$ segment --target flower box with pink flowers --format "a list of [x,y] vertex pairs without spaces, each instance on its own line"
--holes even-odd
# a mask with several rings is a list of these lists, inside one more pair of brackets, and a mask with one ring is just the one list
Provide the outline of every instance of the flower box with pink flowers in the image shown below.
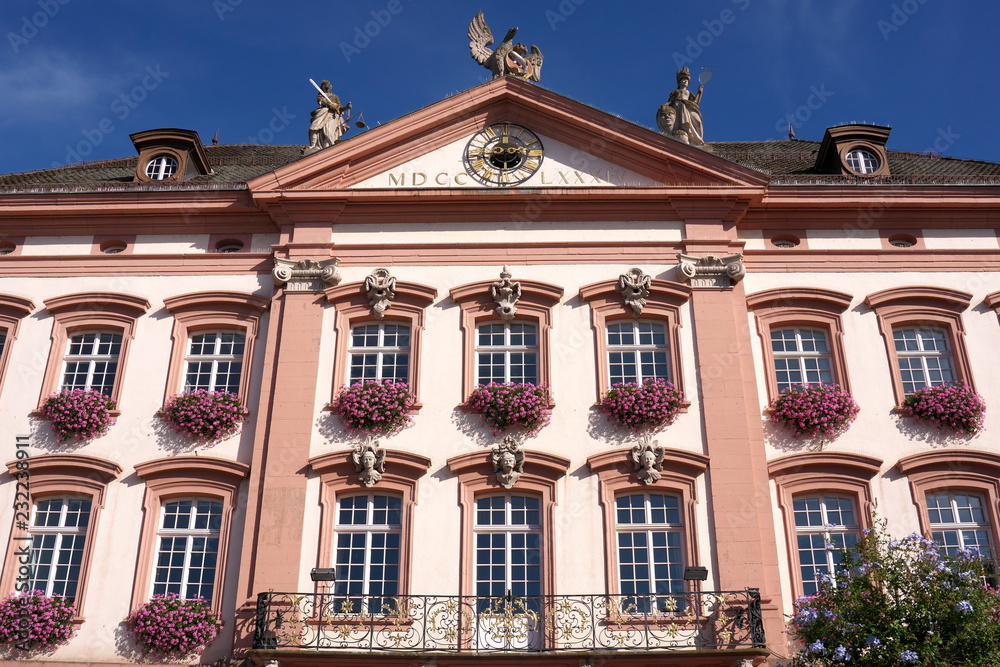
[[951,429],[960,435],[977,433],[983,428],[986,406],[984,399],[968,385],[962,382],[954,382],[937,386],[923,388],[907,396],[903,406],[913,418],[920,422],[927,422],[939,430],[943,427]]
[[794,437],[830,439],[835,438],[847,430],[856,417],[860,409],[850,393],[835,384],[814,384],[794,386],[786,390],[772,402],[769,410],[771,421],[780,425],[792,432]]

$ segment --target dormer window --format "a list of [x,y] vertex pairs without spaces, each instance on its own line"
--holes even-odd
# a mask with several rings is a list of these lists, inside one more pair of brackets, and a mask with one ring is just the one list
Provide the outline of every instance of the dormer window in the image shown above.
[[879,169],[880,161],[878,157],[871,152],[862,148],[855,148],[847,152],[846,159],[848,166],[856,172],[865,175],[873,174]]
[[169,179],[177,172],[178,166],[178,162],[174,157],[165,154],[161,154],[150,159],[146,166],[146,176],[152,180],[165,180]]

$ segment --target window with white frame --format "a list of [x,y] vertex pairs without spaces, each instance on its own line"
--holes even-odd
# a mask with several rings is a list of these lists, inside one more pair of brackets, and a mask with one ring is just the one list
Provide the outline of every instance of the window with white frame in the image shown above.
[[609,323],[607,327],[607,346],[609,377],[609,384],[630,383],[640,384],[646,380],[653,379],[671,380],[666,325],[657,322],[628,320],[628,321]]
[[623,610],[632,613],[647,613],[653,611],[677,611],[683,609],[684,578],[683,527],[679,497],[653,493],[633,493],[617,496],[616,501],[616,524],[619,583]]
[[74,598],[77,594],[91,509],[91,499],[59,497],[39,500],[34,503],[29,535],[31,542],[29,590],[41,590],[47,596]]
[[336,574],[334,610],[338,613],[360,613],[383,614],[395,612],[395,597],[399,591],[402,502],[399,497],[373,494],[340,497],[338,501],[336,531],[335,568]]
[[239,394],[245,346],[245,336],[242,332],[226,331],[211,331],[192,335],[189,340],[188,353],[185,358],[186,366],[183,392],[190,392],[196,390],[222,391]]
[[819,329],[792,327],[771,330],[771,345],[778,392],[781,393],[795,386],[803,385],[830,384],[834,382],[831,366],[832,358],[825,331]]
[[351,334],[351,345],[349,349],[350,365],[350,374],[349,383],[354,384],[368,380],[391,380],[399,382],[407,382],[409,377],[410,341],[410,326],[402,324],[381,322],[364,324],[353,327]]
[[840,551],[856,547],[859,537],[859,528],[853,500],[837,496],[816,495],[798,497],[793,500],[793,510],[796,534],[795,536],[804,595],[813,595],[820,589],[821,575],[829,575],[842,558]]
[[0,358],[2,358],[5,347],[7,334],[7,330],[0,327]]
[[490,598],[500,598],[508,593],[521,600],[517,608],[539,610],[542,591],[542,548],[541,501],[537,497],[509,495],[480,496],[476,501],[475,526],[475,589],[480,609],[490,608]]
[[504,382],[538,384],[538,331],[535,325],[519,322],[495,322],[478,325],[477,332],[476,359],[477,363],[477,384],[506,383]]
[[960,549],[976,549],[984,559],[993,560],[993,549],[990,533],[991,528],[985,505],[981,497],[973,494],[948,492],[928,494],[926,499],[932,538],[940,545],[948,555],[955,556]]
[[67,353],[64,359],[62,389],[85,389],[99,392],[111,397],[114,386],[122,344],[122,334],[110,331],[96,331],[72,334],[69,339]]
[[907,395],[926,387],[938,386],[956,380],[948,333],[945,329],[921,327],[904,327],[893,329],[894,343],[900,369],[903,392]]
[[222,502],[208,499],[185,499],[167,502],[162,505],[152,589],[152,595],[177,594],[183,599],[202,598],[209,601],[213,600],[222,518]]

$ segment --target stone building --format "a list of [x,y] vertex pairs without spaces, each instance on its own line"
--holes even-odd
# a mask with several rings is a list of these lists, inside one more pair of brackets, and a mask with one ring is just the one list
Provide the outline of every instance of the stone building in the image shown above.
[[[825,542],[848,544],[867,526],[874,502],[894,533],[925,532],[951,545],[995,549],[1000,507],[1000,455],[992,413],[980,434],[959,436],[914,422],[900,406],[919,387],[963,380],[994,406],[1000,404],[1000,376],[992,359],[1000,344],[1000,165],[888,149],[889,128],[853,125],[830,128],[821,140],[684,144],[512,77],[500,78],[303,157],[301,146],[202,146],[196,133],[165,128],[132,135],[138,157],[0,177],[0,410],[7,472],[0,476],[0,534],[5,545],[0,590],[6,596],[24,583],[17,550],[30,543],[29,587],[75,598],[79,623],[71,642],[35,660],[81,665],[135,661],[122,619],[157,593],[205,597],[226,623],[201,660],[249,659],[260,665],[461,665],[477,663],[745,665],[789,655],[783,617],[833,562]],[[363,451],[330,408],[340,389],[358,378],[406,379],[417,396],[413,425]],[[768,405],[782,390],[803,383],[839,383],[862,408],[848,431],[826,443],[794,437],[769,420]],[[552,392],[551,422],[536,434],[505,442],[462,406],[476,386],[491,380],[546,383]],[[612,384],[667,379],[687,396],[682,415],[651,440],[614,428],[595,406]],[[210,446],[177,436],[158,415],[169,397],[196,387],[236,392],[249,412],[240,434]],[[117,423],[93,441],[60,443],[37,413],[46,397],[68,387],[96,389],[116,400]],[[28,470],[29,503],[17,505],[17,472]]]

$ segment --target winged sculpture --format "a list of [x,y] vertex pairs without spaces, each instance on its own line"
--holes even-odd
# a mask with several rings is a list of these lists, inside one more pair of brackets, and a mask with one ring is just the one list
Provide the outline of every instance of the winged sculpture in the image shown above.
[[532,45],[529,53],[522,43],[514,44],[513,40],[518,30],[516,27],[509,29],[504,39],[495,50],[489,48],[494,42],[494,37],[486,22],[483,13],[479,12],[471,21],[468,28],[471,55],[478,63],[491,70],[494,79],[509,75],[536,82],[540,81],[543,56],[537,46]]

